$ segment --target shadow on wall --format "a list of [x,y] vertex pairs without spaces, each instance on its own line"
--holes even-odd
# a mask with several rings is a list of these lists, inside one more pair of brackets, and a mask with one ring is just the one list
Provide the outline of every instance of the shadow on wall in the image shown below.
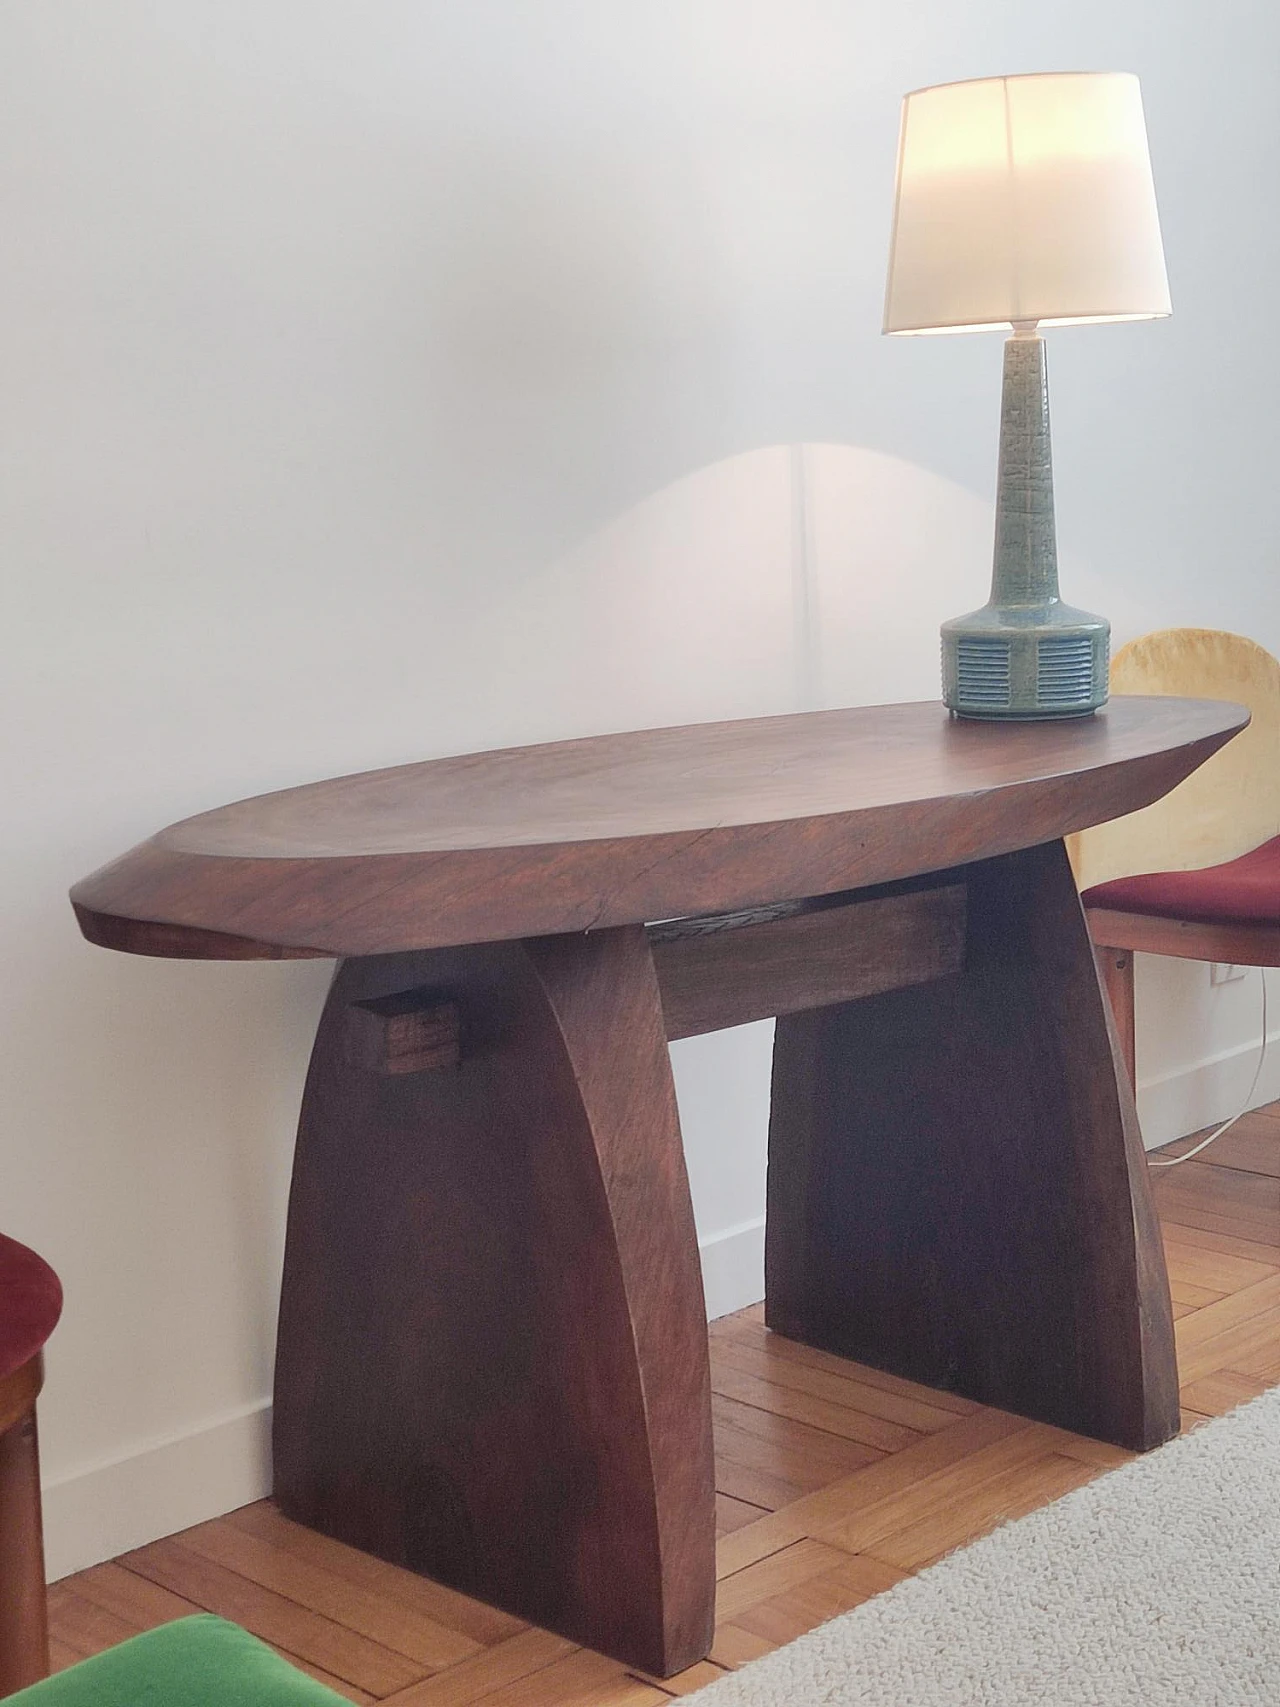
[[[899,458],[854,446],[770,446],[726,459],[677,480],[632,508],[555,564],[521,584],[486,619],[484,647],[495,670],[521,684],[523,703],[546,737],[634,726],[938,697],[938,624],[947,617],[984,602],[989,588],[993,506],[950,481]],[[1072,601],[1109,612],[1119,640],[1147,626],[1140,607],[1098,576],[1064,558],[1062,579]]]
[[[520,740],[846,705],[937,698],[940,621],[986,600],[995,520],[991,503],[918,465],[861,447],[826,444],[761,448],[714,463],[665,486],[507,595],[469,647],[503,678],[521,685]],[[762,1295],[761,1264],[772,1021],[678,1043],[672,1053],[711,1315],[738,1308]],[[1095,574],[1065,558],[1061,567],[1070,598],[1110,614],[1120,640],[1151,626],[1140,608]]]

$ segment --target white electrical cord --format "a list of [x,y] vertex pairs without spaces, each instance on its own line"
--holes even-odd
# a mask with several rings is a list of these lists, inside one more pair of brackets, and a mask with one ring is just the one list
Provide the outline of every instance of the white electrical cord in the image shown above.
[[1172,1167],[1188,1160],[1200,1153],[1237,1123],[1240,1118],[1253,1107],[1253,1098],[1259,1082],[1268,1047],[1268,1026],[1267,985],[1265,968],[1258,967],[1261,983],[1261,1047],[1251,1083],[1242,1107],[1231,1117],[1192,1148],[1178,1157],[1160,1160],[1152,1160],[1148,1165],[1154,1168]]

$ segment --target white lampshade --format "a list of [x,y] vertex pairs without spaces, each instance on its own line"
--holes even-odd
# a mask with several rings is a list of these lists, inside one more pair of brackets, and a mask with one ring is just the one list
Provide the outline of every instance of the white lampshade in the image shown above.
[[1139,84],[1135,75],[1117,73],[1053,73],[984,79],[934,87],[908,94],[903,103],[884,331],[902,333],[994,329],[1020,322],[1047,324],[1159,317],[1171,309]]

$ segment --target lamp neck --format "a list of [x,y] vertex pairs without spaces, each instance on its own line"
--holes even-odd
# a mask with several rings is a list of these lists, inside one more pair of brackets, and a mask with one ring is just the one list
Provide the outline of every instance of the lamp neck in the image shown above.
[[1018,326],[1005,344],[991,604],[999,606],[1039,605],[1059,597],[1045,345],[1033,326]]

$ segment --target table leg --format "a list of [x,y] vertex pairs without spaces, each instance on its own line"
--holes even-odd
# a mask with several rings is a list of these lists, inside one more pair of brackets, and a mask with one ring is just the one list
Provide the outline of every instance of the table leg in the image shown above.
[[[714,1605],[714,1496],[705,1318],[696,1243],[656,977],[642,926],[569,937],[350,961],[340,967],[319,1031],[304,1100],[290,1207],[275,1389],[275,1495],[289,1516],[655,1673],[670,1674],[702,1657],[711,1643]],[[417,991],[423,1013],[455,1012],[461,1021],[457,1064],[416,1067],[401,1030],[381,1061],[369,1049],[370,1025],[414,1009]]]
[[964,970],[935,982],[779,1020],[775,1044],[766,1255],[767,1323],[786,1335],[1003,1408],[1139,1450],[1158,1444],[1179,1429],[1178,1394],[1168,1284],[1128,1076],[1117,1068],[1115,1039],[1064,849],[1053,843],[968,867],[968,936]]
[[33,1407],[0,1432],[0,1697],[24,1688],[48,1676],[48,1642],[36,1415]]

